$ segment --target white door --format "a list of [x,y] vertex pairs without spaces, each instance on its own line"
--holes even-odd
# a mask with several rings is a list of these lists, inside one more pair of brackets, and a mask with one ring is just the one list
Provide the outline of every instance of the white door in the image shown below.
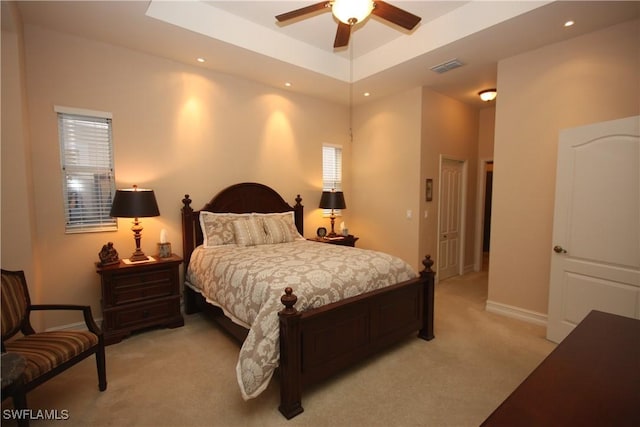
[[440,188],[440,211],[439,234],[438,272],[439,281],[460,274],[461,229],[463,179],[463,162],[449,159],[443,159],[441,165]]
[[640,319],[640,117],[632,117],[561,131],[558,152],[557,174],[551,266],[547,338],[558,343],[593,309]]

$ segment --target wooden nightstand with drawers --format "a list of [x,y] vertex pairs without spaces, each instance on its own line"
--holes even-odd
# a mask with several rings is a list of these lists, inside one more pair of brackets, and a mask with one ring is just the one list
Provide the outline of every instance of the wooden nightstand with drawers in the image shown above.
[[101,277],[102,305],[103,322],[102,326],[106,345],[119,342],[134,331],[149,328],[155,326],[162,326],[172,328],[183,326],[184,321],[180,308],[180,295],[179,266],[183,259],[176,255],[166,258],[154,257],[153,261],[141,263],[127,264],[121,260],[119,264],[104,266],[97,265],[97,272]]
[[329,237],[317,237],[307,239],[318,242],[331,244],[338,245],[355,247],[355,243],[359,238],[352,235],[343,236],[339,235],[333,238]]

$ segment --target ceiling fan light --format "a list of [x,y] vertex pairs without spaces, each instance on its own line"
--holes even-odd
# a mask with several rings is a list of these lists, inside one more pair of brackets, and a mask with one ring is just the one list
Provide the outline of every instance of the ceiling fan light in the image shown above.
[[484,90],[478,93],[482,101],[488,102],[494,100],[497,95],[497,91],[494,87],[494,89],[490,89]]
[[374,8],[374,4],[372,0],[334,0],[332,3],[332,13],[338,20],[346,24],[352,25],[358,22],[361,22],[369,16]]

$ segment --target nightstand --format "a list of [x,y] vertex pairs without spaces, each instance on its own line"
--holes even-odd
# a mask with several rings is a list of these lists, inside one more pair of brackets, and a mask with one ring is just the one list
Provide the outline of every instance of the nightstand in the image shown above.
[[105,341],[107,345],[119,342],[134,331],[156,326],[162,326],[172,328],[183,326],[184,322],[180,309],[180,297],[179,266],[183,259],[173,253],[170,258],[163,258],[153,257],[154,261],[141,263],[127,264],[121,260],[119,264],[104,266],[97,265],[97,272],[101,277],[103,328]]
[[335,238],[323,237],[325,238],[318,237],[307,239],[309,240],[318,242],[338,245],[355,247],[355,243],[359,238],[352,235],[347,236],[336,236]]

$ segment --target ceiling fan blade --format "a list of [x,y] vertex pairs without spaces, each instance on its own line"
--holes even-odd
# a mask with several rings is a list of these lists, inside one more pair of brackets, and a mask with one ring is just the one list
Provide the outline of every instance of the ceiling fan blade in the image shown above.
[[406,29],[411,30],[420,22],[421,18],[411,13],[390,4],[383,1],[374,1],[375,6],[372,12],[373,14],[402,27]]
[[327,0],[322,2],[318,3],[298,9],[278,15],[275,18],[280,22],[281,22],[299,17],[308,14],[327,8],[328,10],[330,4]]
[[347,46],[349,42],[351,30],[351,25],[343,23],[344,22],[339,22],[337,29],[336,36],[334,42],[334,48],[337,48]]

